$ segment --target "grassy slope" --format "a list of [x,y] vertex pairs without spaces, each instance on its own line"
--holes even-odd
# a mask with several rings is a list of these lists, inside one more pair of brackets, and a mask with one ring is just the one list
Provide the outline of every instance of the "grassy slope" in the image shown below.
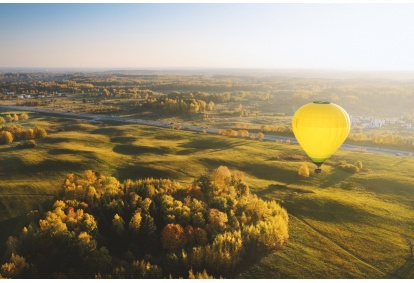
[[[290,213],[290,242],[284,250],[259,259],[252,258],[251,264],[244,269],[240,276],[247,278],[354,278],[413,277],[413,267],[410,261],[406,261],[408,247],[401,234],[408,234],[413,240],[414,198],[413,193],[414,159],[341,151],[336,153],[332,159],[345,160],[351,163],[361,159],[366,172],[352,175],[329,165],[324,165],[324,172],[305,179],[298,178],[297,171],[301,162],[273,158],[285,154],[304,155],[298,146],[223,137],[133,125],[106,125],[88,124],[81,121],[65,120],[38,117],[23,123],[28,126],[40,125],[50,130],[51,134],[45,139],[39,140],[36,149],[15,150],[13,146],[0,146],[0,237],[2,241],[22,222],[22,216],[32,209],[40,209],[40,205],[52,199],[67,173],[80,173],[84,170],[91,169],[123,180],[128,178],[165,177],[180,180],[184,186],[196,177],[221,165],[226,165],[231,169],[245,172],[245,178],[255,192],[263,198],[278,200]],[[65,131],[55,131],[63,126]]]

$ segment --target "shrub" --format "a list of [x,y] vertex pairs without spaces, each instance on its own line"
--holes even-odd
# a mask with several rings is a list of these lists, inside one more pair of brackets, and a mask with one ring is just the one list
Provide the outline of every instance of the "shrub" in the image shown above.
[[363,167],[362,162],[360,161],[358,161],[354,164],[357,168],[358,166],[358,169],[362,169]]
[[35,141],[33,140],[23,140],[25,141],[21,141],[17,146],[17,148],[21,149],[30,148],[35,148],[37,145]]
[[300,166],[300,167],[298,171],[298,175],[302,177],[309,177],[310,173],[308,166],[304,163]]
[[45,129],[40,127],[35,127],[34,132],[35,139],[36,138],[45,138],[47,135],[47,133]]
[[359,168],[357,166],[350,164],[347,164],[343,165],[339,165],[338,168],[339,168],[350,173],[357,173],[359,172]]
[[27,113],[22,113],[20,116],[20,120],[28,120],[29,118],[29,117]]
[[8,131],[1,131],[0,134],[0,144],[11,144],[13,141],[13,135]]

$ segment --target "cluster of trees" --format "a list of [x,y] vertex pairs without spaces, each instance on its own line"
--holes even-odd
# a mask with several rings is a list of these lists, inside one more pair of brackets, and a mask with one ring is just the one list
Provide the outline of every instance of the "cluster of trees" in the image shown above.
[[209,93],[201,91],[185,92],[173,91],[175,92],[170,92],[167,96],[168,98],[177,100],[194,99],[198,100],[211,101],[218,104],[229,102],[233,102],[253,100],[255,101],[262,100],[267,100],[271,98],[271,95],[268,93],[259,92],[241,91],[229,92],[213,93]]
[[1,116],[0,117],[0,124],[5,124],[7,121],[7,123],[14,122],[22,121],[30,119],[27,113],[22,113],[19,115],[15,113],[13,114],[6,114],[5,117]]
[[[340,169],[346,171],[350,173],[357,173],[361,171],[363,167],[363,165],[361,161],[357,161],[353,164],[350,164],[343,160],[344,161],[340,161],[335,165]],[[306,178],[310,176],[310,172],[309,168],[306,163],[302,163],[298,170],[298,175],[301,177]]]
[[264,137],[264,134],[261,132],[257,133],[257,135],[252,133],[248,134],[250,133],[248,131],[243,129],[237,130],[237,131],[230,128],[226,129],[227,130],[218,129],[217,133],[220,135],[231,137],[239,137],[244,138],[249,137],[252,139],[256,139],[256,138],[260,141],[262,141]]
[[182,100],[172,99],[164,97],[159,97],[161,98],[157,98],[147,99],[141,106],[142,108],[161,109],[166,112],[170,114],[178,114],[197,113],[209,111],[212,111],[214,107],[214,102],[211,101],[207,103],[203,100],[189,99]]
[[337,167],[341,169],[350,173],[356,173],[360,172],[360,171],[363,167],[363,165],[361,161],[358,161],[353,164],[349,164],[345,161],[340,161],[339,163],[338,161]]
[[30,215],[30,223],[25,227],[20,235],[8,239],[0,271],[0,277],[9,278],[196,278],[231,277],[236,275],[242,262],[251,255],[281,249],[288,240],[288,213],[274,201],[263,201],[251,193],[240,172],[233,172],[223,165],[209,173],[198,178],[187,188],[182,188],[179,183],[165,179],[127,180],[121,183],[113,177],[107,177],[91,171],[85,171],[83,176],[68,175],[63,183],[61,191],[51,210],[44,213],[33,211]]
[[376,145],[383,145],[392,146],[410,149],[414,148],[414,136],[411,132],[411,134],[402,135],[396,132],[384,131],[379,131],[379,130],[366,133],[362,132],[362,130],[358,129],[354,129],[348,136],[348,140],[359,143],[364,144],[368,143]]
[[10,144],[14,141],[30,140],[40,138],[44,138],[48,135],[45,129],[41,127],[37,127],[26,129],[21,126],[22,125],[16,124],[15,125],[11,125],[3,126],[0,130],[0,144]]
[[288,135],[293,135],[292,127],[291,126],[283,125],[273,125],[275,126],[267,125],[262,125],[260,128],[260,130],[264,133],[274,133]]

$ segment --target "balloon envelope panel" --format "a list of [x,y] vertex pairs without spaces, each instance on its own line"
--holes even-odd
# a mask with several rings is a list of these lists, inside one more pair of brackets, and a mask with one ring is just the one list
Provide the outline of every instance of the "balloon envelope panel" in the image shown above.
[[303,149],[315,164],[320,165],[330,157],[341,145],[345,140],[348,135],[350,128],[350,120],[348,115],[344,109],[336,104],[325,102],[313,102],[305,105],[298,109],[295,114],[292,121],[292,126],[293,132],[297,140]]

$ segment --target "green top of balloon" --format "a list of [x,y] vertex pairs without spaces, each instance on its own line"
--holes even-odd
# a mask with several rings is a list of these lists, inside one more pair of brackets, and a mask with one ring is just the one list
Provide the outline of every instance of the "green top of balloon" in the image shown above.
[[326,101],[315,101],[312,103],[319,104],[330,104],[330,102]]

